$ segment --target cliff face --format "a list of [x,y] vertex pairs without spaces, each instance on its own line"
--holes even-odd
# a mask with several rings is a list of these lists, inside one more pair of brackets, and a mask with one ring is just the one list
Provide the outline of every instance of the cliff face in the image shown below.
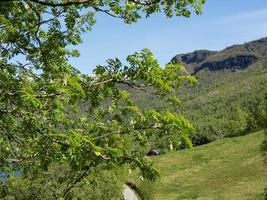
[[202,50],[198,50],[200,51],[195,51],[191,53],[185,54],[181,54],[174,57],[171,61],[172,62],[180,62],[178,61],[188,64],[193,64],[191,63],[197,64],[202,62],[206,59],[211,55],[215,53],[214,51]]
[[181,63],[187,66],[187,70],[192,74],[195,74],[203,70],[215,71],[224,70],[224,69],[233,71],[238,70],[242,70],[259,61],[267,60],[267,38],[263,38],[258,40],[247,43],[240,45],[235,45],[228,47],[221,51],[216,51],[200,50],[185,54],[179,54],[172,58],[171,63]]
[[217,61],[209,61],[205,62],[199,66],[195,67],[194,71],[194,75],[195,74],[202,70],[206,68],[211,71],[214,71],[226,69],[230,69],[234,71],[234,70],[239,69],[244,69],[251,65],[252,64],[257,61],[257,57],[253,55],[237,55],[239,56],[235,56],[229,57],[225,59]]

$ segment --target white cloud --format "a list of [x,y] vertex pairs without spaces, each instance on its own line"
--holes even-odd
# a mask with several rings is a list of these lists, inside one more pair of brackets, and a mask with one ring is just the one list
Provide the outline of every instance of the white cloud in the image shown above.
[[263,9],[261,10],[257,10],[249,12],[240,13],[235,15],[225,17],[225,18],[222,20],[226,22],[233,21],[241,21],[250,20],[254,20],[261,19],[259,20],[266,19],[267,19],[267,9]]

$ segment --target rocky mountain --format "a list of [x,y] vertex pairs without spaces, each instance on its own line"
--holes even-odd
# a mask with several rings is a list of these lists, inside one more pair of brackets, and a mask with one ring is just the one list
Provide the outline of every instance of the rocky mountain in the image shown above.
[[190,53],[177,55],[171,59],[171,63],[181,63],[187,66],[187,70],[192,74],[196,74],[203,70],[215,71],[227,69],[233,70],[241,70],[246,68],[253,64],[263,60],[267,61],[267,37],[258,40],[243,44],[239,45],[235,45],[228,47],[221,51],[198,50]]

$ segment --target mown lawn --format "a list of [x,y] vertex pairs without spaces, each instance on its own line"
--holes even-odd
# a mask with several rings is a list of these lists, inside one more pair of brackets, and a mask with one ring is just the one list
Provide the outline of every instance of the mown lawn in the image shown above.
[[178,152],[173,152],[153,158],[161,174],[161,178],[155,187],[155,200],[189,200],[193,199],[202,200],[259,200],[263,199],[262,194],[264,189],[267,185],[267,167],[263,162],[263,158],[260,151],[260,147],[264,136],[263,132],[259,132],[240,137],[218,140],[212,143],[194,148],[190,150],[185,150]]

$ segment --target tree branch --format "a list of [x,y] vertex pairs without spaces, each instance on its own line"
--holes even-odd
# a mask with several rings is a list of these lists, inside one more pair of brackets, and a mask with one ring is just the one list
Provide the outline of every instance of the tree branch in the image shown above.
[[107,79],[100,82],[95,82],[88,86],[91,87],[92,87],[105,84],[108,83],[116,81],[112,78],[108,79]]
[[38,4],[40,4],[46,6],[57,7],[61,7],[75,5],[85,4],[95,2],[95,0],[75,0],[71,1],[61,2],[58,3],[49,1],[35,0],[27,0]]
[[73,187],[75,187],[75,185],[79,182],[88,174],[90,167],[91,166],[87,166],[85,170],[84,170],[82,174],[81,174],[70,184],[68,184],[68,185],[65,189],[62,195],[62,196],[64,199],[69,192],[70,192]]
[[139,90],[153,95],[160,96],[158,93],[152,92],[144,88],[143,87],[130,82],[124,81],[120,81],[117,83],[127,85],[132,88],[134,89],[138,89]]
[[138,4],[143,6],[147,6],[155,4],[160,3],[161,0],[156,0],[146,1],[148,2],[144,1],[132,0],[127,0],[136,4]]
[[[78,5],[90,3],[97,2],[94,0],[75,0],[63,2],[56,2],[41,0],[27,0],[25,1],[32,2],[33,2],[41,5],[53,7],[61,7],[74,5]],[[160,0],[154,0],[148,1],[142,0],[144,1],[136,0],[127,0],[130,2],[144,6],[147,6],[159,3],[162,1]],[[1,0],[1,2],[14,2],[19,0]]]
[[148,127],[139,127],[132,130],[117,131],[108,133],[94,138],[92,138],[92,140],[96,140],[110,136],[115,134],[119,134],[122,135],[130,133],[134,131],[138,131],[154,129],[158,129],[161,127],[155,127],[155,124],[152,125]]
[[117,18],[124,19],[124,16],[117,15],[110,12],[110,10],[106,10],[99,8],[95,6],[92,7],[96,10],[94,11],[97,11],[102,12],[112,17]]

